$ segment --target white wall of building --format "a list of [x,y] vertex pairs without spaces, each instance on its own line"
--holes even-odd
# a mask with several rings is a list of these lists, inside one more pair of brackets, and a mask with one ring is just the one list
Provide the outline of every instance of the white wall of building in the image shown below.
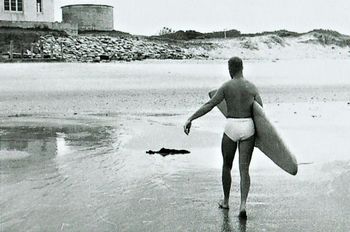
[[42,12],[37,12],[37,0],[22,0],[23,2],[23,11],[19,12],[15,11],[5,11],[4,6],[4,0],[0,0],[0,20],[13,21],[24,21],[45,22],[53,22],[54,20],[54,0],[42,0]]

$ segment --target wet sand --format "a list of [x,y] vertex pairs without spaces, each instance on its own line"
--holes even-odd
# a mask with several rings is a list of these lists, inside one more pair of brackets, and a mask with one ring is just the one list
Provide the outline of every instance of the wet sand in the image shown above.
[[[1,77],[0,110],[0,155],[1,173],[0,204],[1,210],[0,231],[348,231],[350,210],[350,169],[348,141],[350,134],[350,123],[346,123],[350,115],[350,81],[342,77],[329,80],[322,76],[322,84],[317,83],[316,78],[298,77],[294,84],[284,80],[268,79],[269,72],[261,70],[262,64],[250,64],[249,70],[259,69],[266,81],[259,80],[266,111],[295,153],[299,162],[312,164],[301,166],[297,177],[290,176],[279,169],[259,151],[255,151],[251,167],[252,184],[247,207],[249,220],[241,221],[237,218],[239,203],[239,181],[237,156],[234,162],[230,212],[217,209],[217,203],[222,197],[220,144],[224,119],[217,109],[196,122],[189,137],[182,132],[182,124],[190,113],[207,99],[207,92],[224,80],[225,76],[210,76],[215,69],[220,74],[222,65],[215,63],[132,64],[92,66],[88,65],[79,79],[69,79],[70,75],[78,75],[76,68],[82,70],[81,64],[72,65],[42,64],[35,66],[42,72],[30,71],[32,66],[24,67],[28,72],[21,71],[17,76],[8,65],[0,66],[1,73],[10,73]],[[165,157],[145,154],[148,149],[156,150],[162,147],[191,150],[190,154]],[[194,73],[196,69],[196,76],[184,85],[184,81]],[[160,82],[164,77],[171,87],[166,87]],[[307,61],[317,67],[321,62]],[[343,71],[350,68],[344,61]],[[149,82],[142,80],[143,73]],[[280,69],[284,69],[287,64],[281,64]],[[282,79],[284,71],[278,70]]]

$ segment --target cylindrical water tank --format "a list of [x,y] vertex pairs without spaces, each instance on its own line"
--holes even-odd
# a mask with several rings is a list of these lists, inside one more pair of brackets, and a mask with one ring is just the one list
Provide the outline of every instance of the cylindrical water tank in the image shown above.
[[84,4],[77,4],[75,5],[67,5],[62,7],[62,19],[64,23],[78,24],[78,29],[81,31],[91,30],[100,31],[110,31],[114,29],[113,7],[106,5]]

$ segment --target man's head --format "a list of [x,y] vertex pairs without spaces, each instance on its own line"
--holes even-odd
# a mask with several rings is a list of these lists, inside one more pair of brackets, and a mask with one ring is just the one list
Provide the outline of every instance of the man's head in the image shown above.
[[242,72],[243,68],[243,62],[241,58],[237,57],[233,57],[229,59],[228,63],[229,71],[231,78],[232,78],[236,75]]

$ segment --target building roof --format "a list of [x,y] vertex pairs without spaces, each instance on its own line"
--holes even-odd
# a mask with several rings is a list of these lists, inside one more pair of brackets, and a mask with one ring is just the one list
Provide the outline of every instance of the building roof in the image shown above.
[[61,7],[61,8],[72,7],[78,6],[81,7],[103,7],[114,8],[113,6],[109,5],[105,5],[101,4],[103,5],[97,4],[72,4],[70,5],[66,5]]

